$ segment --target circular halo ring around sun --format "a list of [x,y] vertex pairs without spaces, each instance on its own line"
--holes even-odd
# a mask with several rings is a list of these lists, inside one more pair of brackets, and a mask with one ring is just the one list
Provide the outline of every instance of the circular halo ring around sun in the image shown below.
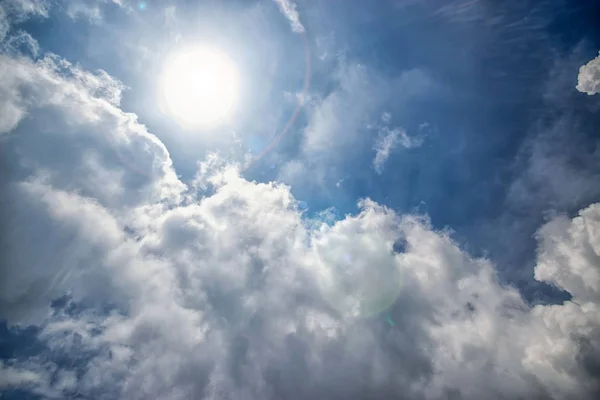
[[[258,162],[280,142],[283,136],[287,134],[299,115],[304,102],[299,100],[292,114],[282,129],[259,154],[250,161],[242,170],[247,170]],[[306,31],[298,32],[304,45],[305,61],[305,71],[301,97],[306,98],[310,86],[311,68],[311,63],[310,50]],[[143,176],[150,177],[151,174],[138,168],[130,162],[127,159],[119,150],[115,149],[118,157],[127,167]],[[161,81],[161,89],[162,95],[161,104],[161,108],[167,108],[164,89],[165,79]],[[238,79],[237,71],[235,71],[235,79]],[[184,51],[180,51],[175,54],[180,54]],[[217,118],[211,122],[215,122],[219,119]],[[235,106],[235,103],[230,106]],[[232,66],[233,64],[228,64]]]
[[267,146],[255,157],[250,161],[244,169],[249,169],[264,157],[268,153],[276,147],[284,136],[287,134],[299,115],[302,109],[310,87],[311,67],[310,49],[306,29],[300,32],[296,32],[300,35],[304,47],[305,57],[305,71],[302,92],[302,99],[298,101],[296,106],[291,116],[278,134],[274,136]]

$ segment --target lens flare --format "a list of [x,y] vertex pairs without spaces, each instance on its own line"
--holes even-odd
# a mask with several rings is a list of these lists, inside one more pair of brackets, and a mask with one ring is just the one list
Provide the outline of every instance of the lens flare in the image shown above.
[[326,259],[321,273],[320,286],[325,299],[344,316],[353,318],[373,316],[387,309],[395,302],[402,287],[400,274],[395,264],[382,258],[381,262],[372,263],[365,257],[345,253],[336,259]]
[[167,112],[184,127],[193,129],[211,126],[224,121],[230,114],[236,104],[239,93],[239,80],[238,73],[232,61],[224,54],[214,49],[206,47],[193,47],[180,50],[168,60],[163,76],[161,88],[162,99]]

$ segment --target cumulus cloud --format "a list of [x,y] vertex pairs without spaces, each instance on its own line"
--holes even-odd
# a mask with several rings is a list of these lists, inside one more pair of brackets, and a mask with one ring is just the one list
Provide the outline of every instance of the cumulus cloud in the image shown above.
[[[599,327],[596,278],[585,288],[569,281],[598,275],[592,258],[578,269],[574,262],[594,255],[583,253],[585,246],[599,247],[600,207],[594,206],[572,221],[559,219],[540,229],[540,261],[537,276],[573,291],[574,299],[564,305],[527,307],[516,290],[498,284],[491,262],[473,258],[458,248],[447,234],[434,231],[425,219],[397,214],[368,200],[361,203],[361,212],[330,225],[307,228],[286,186],[247,182],[231,168],[219,174],[216,194],[168,210],[139,212],[135,239],[126,237],[108,210],[93,207],[88,214],[81,210],[83,197],[57,192],[42,200],[64,231],[92,244],[104,243],[102,265],[91,266],[108,279],[99,295],[120,306],[107,315],[59,311],[46,320],[41,336],[50,350],[86,363],[76,389],[82,395],[105,392],[128,398],[144,398],[158,394],[163,398],[293,398],[351,396],[359,391],[373,397],[442,398],[449,393],[460,393],[464,399],[519,397],[585,398],[597,389],[591,370],[581,358],[598,346],[594,334]],[[390,299],[396,302],[389,312],[396,326],[388,331],[364,318],[389,306]],[[74,286],[86,281],[73,272],[63,278]],[[557,240],[564,247],[558,259],[546,249],[555,249]],[[393,252],[394,243],[403,242],[404,252]],[[578,235],[584,225],[588,230],[583,238]],[[78,300],[89,294],[77,293]]]
[[586,64],[580,67],[578,77],[578,83],[576,87],[580,92],[585,93],[592,95],[596,94],[600,92],[600,55],[593,59]]
[[300,20],[298,12],[296,9],[296,5],[293,1],[289,0],[274,0],[277,4],[282,12],[289,21],[291,25],[293,31],[297,33],[302,33],[306,31]]
[[[136,121],[135,116],[124,113],[116,107],[119,97],[119,84],[102,72],[95,74],[84,71],[51,54],[35,62],[28,58],[0,55],[0,68],[5,79],[0,85],[0,106],[9,122],[2,126],[5,170],[8,174],[2,175],[0,202],[3,214],[3,228],[11,235],[2,235],[2,253],[5,264],[0,274],[2,278],[2,308],[6,318],[13,314],[26,315],[25,309],[40,312],[49,299],[68,289],[64,276],[73,276],[72,267],[82,274],[101,260],[96,257],[108,243],[106,237],[97,242],[78,242],[54,233],[58,227],[48,212],[66,213],[77,219],[77,213],[95,215],[86,229],[108,229],[114,232],[123,227],[124,219],[114,222],[101,216],[108,215],[101,206],[109,207],[112,211],[126,216],[132,206],[158,201],[166,205],[178,200],[185,187],[175,176],[167,150],[161,142]],[[27,251],[26,246],[35,246],[37,235],[52,237],[56,246],[41,247],[35,252]],[[60,207],[76,194],[80,200],[67,209]],[[68,242],[81,249],[77,251],[57,251]],[[15,274],[23,279],[14,280]]]
[[564,212],[572,215],[584,207],[599,200],[600,188],[595,183],[600,177],[600,149],[594,135],[594,123],[588,123],[589,112],[597,106],[592,98],[588,99],[573,88],[573,81],[588,49],[579,45],[567,55],[555,60],[542,89],[544,103],[539,112],[534,113],[535,123],[530,125],[510,169],[514,173],[499,217],[493,218],[487,226],[477,226],[479,233],[473,236],[483,238],[481,242],[489,248],[494,257],[503,268],[504,275],[514,282],[521,281],[533,301],[553,301],[558,292],[530,281],[534,266],[531,237],[542,222],[551,214]]
[[[334,398],[478,399],[487,398],[591,399],[600,392],[597,357],[600,346],[599,288],[600,204],[591,205],[574,218],[556,217],[539,229],[536,277],[569,291],[574,299],[559,305],[528,306],[515,289],[499,283],[492,262],[473,257],[457,245],[448,232],[434,230],[425,216],[401,215],[367,198],[359,202],[359,213],[337,220],[309,221],[287,185],[251,182],[241,176],[238,168],[210,156],[190,189],[176,177],[167,148],[131,115],[119,109],[121,84],[103,72],[90,73],[52,54],[35,61],[22,56],[1,55],[0,108],[12,116],[1,137],[4,167],[0,176],[0,208],[3,223],[0,271],[0,317],[8,320],[11,335],[24,335],[15,325],[36,324],[34,351],[15,352],[0,364],[0,388],[10,395],[11,390],[29,391],[46,398],[279,399]],[[315,136],[307,145],[323,148]],[[390,324],[376,317],[385,310]],[[331,99],[331,108],[343,101]]]

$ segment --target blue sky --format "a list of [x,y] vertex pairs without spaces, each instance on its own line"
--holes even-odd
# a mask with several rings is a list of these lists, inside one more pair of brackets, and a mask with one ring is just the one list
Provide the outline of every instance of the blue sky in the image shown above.
[[[184,1],[76,0],[7,0],[0,4],[0,126],[2,232],[0,270],[0,398],[12,399],[88,398],[242,399],[349,398],[468,399],[494,398],[591,399],[600,394],[600,157],[598,127],[600,123],[600,6],[595,1],[385,0],[375,2],[330,0]],[[174,56],[203,45],[223,53],[240,76],[236,104],[217,124],[186,126],[164,99],[164,81]],[[177,80],[185,88],[194,86],[194,74]]]

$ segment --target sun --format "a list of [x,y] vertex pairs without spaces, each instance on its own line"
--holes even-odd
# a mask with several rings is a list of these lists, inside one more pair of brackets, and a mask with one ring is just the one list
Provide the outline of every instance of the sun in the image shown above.
[[239,76],[234,63],[224,54],[214,49],[207,47],[193,47],[180,50],[168,59],[162,76],[161,87],[162,101],[167,113],[185,127],[191,129],[209,127],[224,122],[230,115],[237,103],[239,92]]

